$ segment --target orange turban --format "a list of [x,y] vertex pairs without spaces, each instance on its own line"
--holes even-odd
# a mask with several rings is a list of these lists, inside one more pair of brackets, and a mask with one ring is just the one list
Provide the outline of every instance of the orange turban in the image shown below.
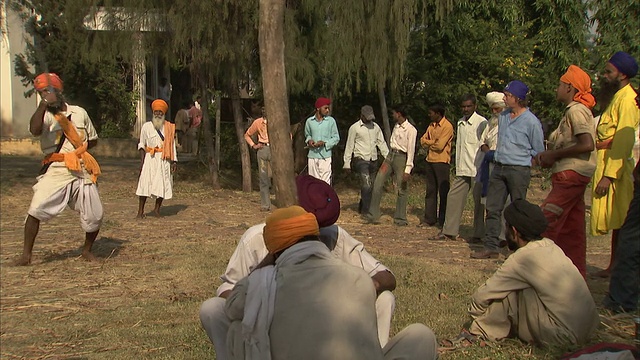
[[160,99],[157,99],[152,102],[151,107],[154,112],[158,110],[162,111],[165,115],[166,114],[168,110],[168,106],[166,102],[164,100]]
[[34,86],[37,91],[42,91],[50,86],[58,90],[63,91],[63,82],[57,74],[53,73],[43,73],[39,75],[34,79]]
[[264,242],[270,254],[277,253],[293,245],[305,236],[314,235],[319,235],[319,227],[315,215],[309,213],[299,206],[286,207],[275,211],[266,218],[266,224],[263,231]]
[[591,109],[595,106],[596,102],[595,98],[591,93],[591,77],[579,67],[574,65],[570,65],[567,71],[560,79],[560,81],[570,84],[579,91],[575,95],[573,100],[581,103]]

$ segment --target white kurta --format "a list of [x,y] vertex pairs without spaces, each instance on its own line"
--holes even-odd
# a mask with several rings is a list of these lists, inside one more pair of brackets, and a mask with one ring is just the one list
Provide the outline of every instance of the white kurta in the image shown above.
[[[171,172],[171,162],[167,160],[162,159],[163,152],[157,152],[152,155],[147,151],[145,157],[136,192],[137,196],[153,197],[167,199],[171,199],[173,195],[172,189],[173,185],[173,178]],[[163,141],[151,122],[147,122],[141,127],[140,140],[137,149],[145,149],[146,147],[155,148],[163,148]],[[174,140],[173,147],[173,161],[177,161],[175,142]],[[164,137],[164,130],[161,131]]]

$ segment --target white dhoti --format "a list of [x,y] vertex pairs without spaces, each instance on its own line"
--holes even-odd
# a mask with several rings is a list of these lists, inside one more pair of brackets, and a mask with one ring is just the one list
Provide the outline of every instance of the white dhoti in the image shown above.
[[324,159],[308,158],[308,171],[309,175],[320,180],[324,181],[331,186],[331,179],[332,171],[331,167],[332,161],[331,157]]
[[136,192],[137,196],[151,197],[167,199],[171,199],[173,195],[172,189],[173,185],[173,178],[171,172],[171,163],[166,160],[162,160],[162,152],[158,152],[153,155],[146,153],[144,163],[140,175],[138,185]]
[[47,173],[38,177],[38,182],[33,186],[34,194],[29,208],[28,214],[41,221],[47,221],[61,213],[67,205],[80,213],[81,226],[85,232],[94,232],[99,230],[103,216],[103,208],[96,185],[84,177],[82,173],[73,173],[64,167],[54,164],[48,169]]

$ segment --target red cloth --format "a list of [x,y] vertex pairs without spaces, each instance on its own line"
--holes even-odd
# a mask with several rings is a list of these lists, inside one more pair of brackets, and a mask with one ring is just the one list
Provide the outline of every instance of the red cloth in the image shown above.
[[322,107],[326,105],[330,105],[331,102],[330,99],[322,97],[321,97],[317,99],[315,103],[315,108],[317,109]]
[[541,206],[549,224],[543,236],[553,240],[573,262],[583,276],[586,277],[586,230],[584,193],[591,179],[571,170],[567,170],[552,174],[552,189]]

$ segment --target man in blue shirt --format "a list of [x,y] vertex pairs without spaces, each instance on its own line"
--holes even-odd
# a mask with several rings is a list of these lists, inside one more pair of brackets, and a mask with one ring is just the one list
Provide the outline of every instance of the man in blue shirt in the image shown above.
[[500,247],[501,216],[508,195],[512,200],[525,199],[530,180],[530,169],[533,164],[535,155],[544,150],[542,125],[539,120],[527,107],[527,99],[528,87],[520,81],[514,79],[504,89],[504,98],[508,109],[500,114],[497,147],[494,159],[495,166],[491,174],[486,205],[487,213],[485,235],[483,239],[484,249],[471,254],[471,258],[482,259],[498,258]]
[[340,139],[335,119],[329,115],[330,109],[330,99],[321,97],[315,101],[315,114],[306,120],[305,127],[305,141],[309,149],[308,156],[308,174],[331,185],[331,174],[332,176],[331,164],[332,154],[331,149],[338,144]]

